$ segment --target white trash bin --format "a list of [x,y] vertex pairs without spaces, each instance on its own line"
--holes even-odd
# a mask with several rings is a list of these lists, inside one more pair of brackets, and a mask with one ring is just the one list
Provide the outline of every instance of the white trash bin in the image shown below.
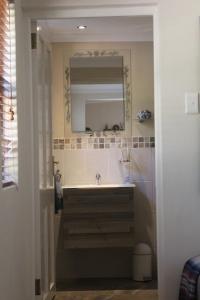
[[152,252],[150,246],[144,243],[140,243],[134,248],[133,257],[133,280],[138,281],[148,281],[152,280]]

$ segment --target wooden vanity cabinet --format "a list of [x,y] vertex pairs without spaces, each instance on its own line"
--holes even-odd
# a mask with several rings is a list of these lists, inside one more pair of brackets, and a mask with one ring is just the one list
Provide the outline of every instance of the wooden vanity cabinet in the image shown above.
[[132,187],[106,188],[100,188],[96,187],[94,188],[70,188],[64,189],[64,209],[62,213],[61,223],[63,234],[63,245],[64,249],[98,248],[115,247],[132,247],[134,244],[134,200],[133,193],[134,191]]

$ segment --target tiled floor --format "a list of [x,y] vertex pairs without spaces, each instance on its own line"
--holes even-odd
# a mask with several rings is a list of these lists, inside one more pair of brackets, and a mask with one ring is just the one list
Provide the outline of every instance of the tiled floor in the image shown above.
[[127,278],[89,278],[87,279],[78,279],[74,280],[58,281],[56,284],[56,290],[59,291],[90,291],[115,290],[156,290],[157,288],[157,281],[155,280],[150,281],[146,282],[137,282]]
[[96,279],[87,279],[75,280],[64,282],[57,286],[57,292],[54,294],[52,294],[52,300],[158,300],[157,289],[157,281],[155,280],[147,282],[136,282],[130,279],[100,279]]
[[54,295],[51,296],[53,296],[52,300],[158,300],[158,297],[157,290],[114,290],[112,291],[74,291],[62,292],[58,292]]

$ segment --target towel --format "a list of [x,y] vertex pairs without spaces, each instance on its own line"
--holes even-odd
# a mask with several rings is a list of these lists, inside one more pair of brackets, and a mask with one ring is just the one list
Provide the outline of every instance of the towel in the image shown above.
[[197,300],[198,295],[197,294],[197,289],[198,281],[200,274],[200,256],[195,256],[197,257],[190,258],[185,264],[183,270],[181,279],[179,296],[179,300]]
[[63,209],[63,193],[61,181],[61,175],[59,170],[57,170],[55,175],[54,178],[55,195],[55,212],[56,214],[61,210]]

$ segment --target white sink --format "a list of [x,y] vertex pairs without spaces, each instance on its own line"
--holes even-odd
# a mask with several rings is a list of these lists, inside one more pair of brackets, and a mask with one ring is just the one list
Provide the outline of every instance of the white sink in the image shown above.
[[130,187],[134,188],[137,186],[134,184],[98,184],[100,185],[96,184],[86,184],[84,185],[66,185],[61,188],[66,189],[73,189],[71,188],[78,189],[85,189],[102,188],[111,188]]

